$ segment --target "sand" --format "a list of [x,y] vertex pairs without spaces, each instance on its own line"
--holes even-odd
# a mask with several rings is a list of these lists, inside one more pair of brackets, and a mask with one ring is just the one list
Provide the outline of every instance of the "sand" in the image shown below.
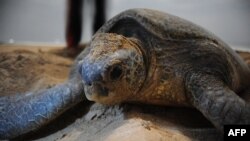
[[[215,140],[222,140],[223,138],[217,130],[203,117],[201,113],[194,109],[190,108],[165,107],[148,105],[124,104],[113,106],[106,106],[91,102],[84,101],[78,104],[53,121],[49,124],[42,128],[15,139],[16,140],[62,141],[93,141],[130,141],[134,140],[147,141],[178,141],[201,140],[206,141]],[[51,87],[66,80],[75,56],[60,47],[56,48],[51,48],[47,46],[33,46],[7,45],[0,45],[0,86],[1,96],[9,95],[42,89]],[[238,52],[245,60],[246,62],[250,64],[250,53],[244,52]]]

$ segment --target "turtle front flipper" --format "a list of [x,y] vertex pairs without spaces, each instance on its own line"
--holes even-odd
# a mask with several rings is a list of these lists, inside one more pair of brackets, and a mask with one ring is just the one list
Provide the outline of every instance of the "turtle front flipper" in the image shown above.
[[31,92],[21,96],[19,95],[0,97],[0,139],[10,139],[37,129],[42,126],[46,124],[74,105],[85,99],[84,94],[83,86],[82,82],[75,79],[70,80],[63,84],[57,85],[49,89],[44,90],[36,92]]
[[248,103],[247,103],[237,95],[222,81],[219,78],[209,74],[199,73],[191,73],[186,77],[185,84],[187,93],[187,97],[193,106],[199,110],[205,117],[213,123],[215,127],[223,132],[223,125],[228,124],[250,124],[250,107]]

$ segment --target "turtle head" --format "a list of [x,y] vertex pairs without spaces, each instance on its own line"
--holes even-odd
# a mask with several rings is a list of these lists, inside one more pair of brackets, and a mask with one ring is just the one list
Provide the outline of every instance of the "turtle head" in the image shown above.
[[80,62],[79,69],[84,85],[85,94],[88,99],[99,103],[111,105],[123,102],[130,98],[135,96],[138,92],[142,86],[145,80],[146,76],[145,63],[144,64],[143,53],[141,49],[141,44],[138,40],[131,38],[127,38],[121,35],[110,33],[99,33],[94,36],[90,44],[90,51],[86,57]]

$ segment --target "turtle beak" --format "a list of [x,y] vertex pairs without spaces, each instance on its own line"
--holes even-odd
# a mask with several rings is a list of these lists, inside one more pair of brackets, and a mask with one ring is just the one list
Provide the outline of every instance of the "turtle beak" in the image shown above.
[[98,65],[91,65],[87,64],[85,65],[83,64],[81,68],[82,68],[80,73],[82,77],[82,79],[85,85],[88,86],[93,86],[91,85],[101,83],[103,82],[103,78],[102,73],[103,75],[103,70],[99,69],[102,68],[97,66]]
[[107,97],[109,93],[109,89],[106,87],[104,87],[100,84],[94,84],[90,86],[85,86],[84,88],[85,96],[86,96],[88,100],[93,101],[97,101],[95,102],[99,101],[100,98]]
[[105,83],[104,79],[105,75],[105,70],[101,65],[93,64],[91,64],[85,63],[80,66],[82,68],[79,70],[84,84],[84,88],[86,97],[90,100],[94,100],[98,97],[103,96],[108,96],[109,90],[104,84]]

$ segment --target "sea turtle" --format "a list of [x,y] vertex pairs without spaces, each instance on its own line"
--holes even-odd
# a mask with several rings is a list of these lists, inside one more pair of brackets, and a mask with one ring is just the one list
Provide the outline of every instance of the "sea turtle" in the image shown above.
[[248,81],[250,80],[250,70],[240,57],[222,41],[204,29],[190,22],[172,15],[149,9],[132,9],[121,13],[110,20],[101,27],[93,37],[89,46],[77,57],[67,82],[39,92],[28,93],[24,96],[12,96],[0,98],[0,136],[2,139],[7,138],[12,138],[38,128],[47,123],[75,104],[85,99],[109,105],[126,102],[143,103],[149,104],[179,106],[188,106],[193,107],[200,111],[216,128],[222,131],[224,124],[250,124],[250,108],[248,103],[247,103],[237,95],[247,90],[250,85]]

